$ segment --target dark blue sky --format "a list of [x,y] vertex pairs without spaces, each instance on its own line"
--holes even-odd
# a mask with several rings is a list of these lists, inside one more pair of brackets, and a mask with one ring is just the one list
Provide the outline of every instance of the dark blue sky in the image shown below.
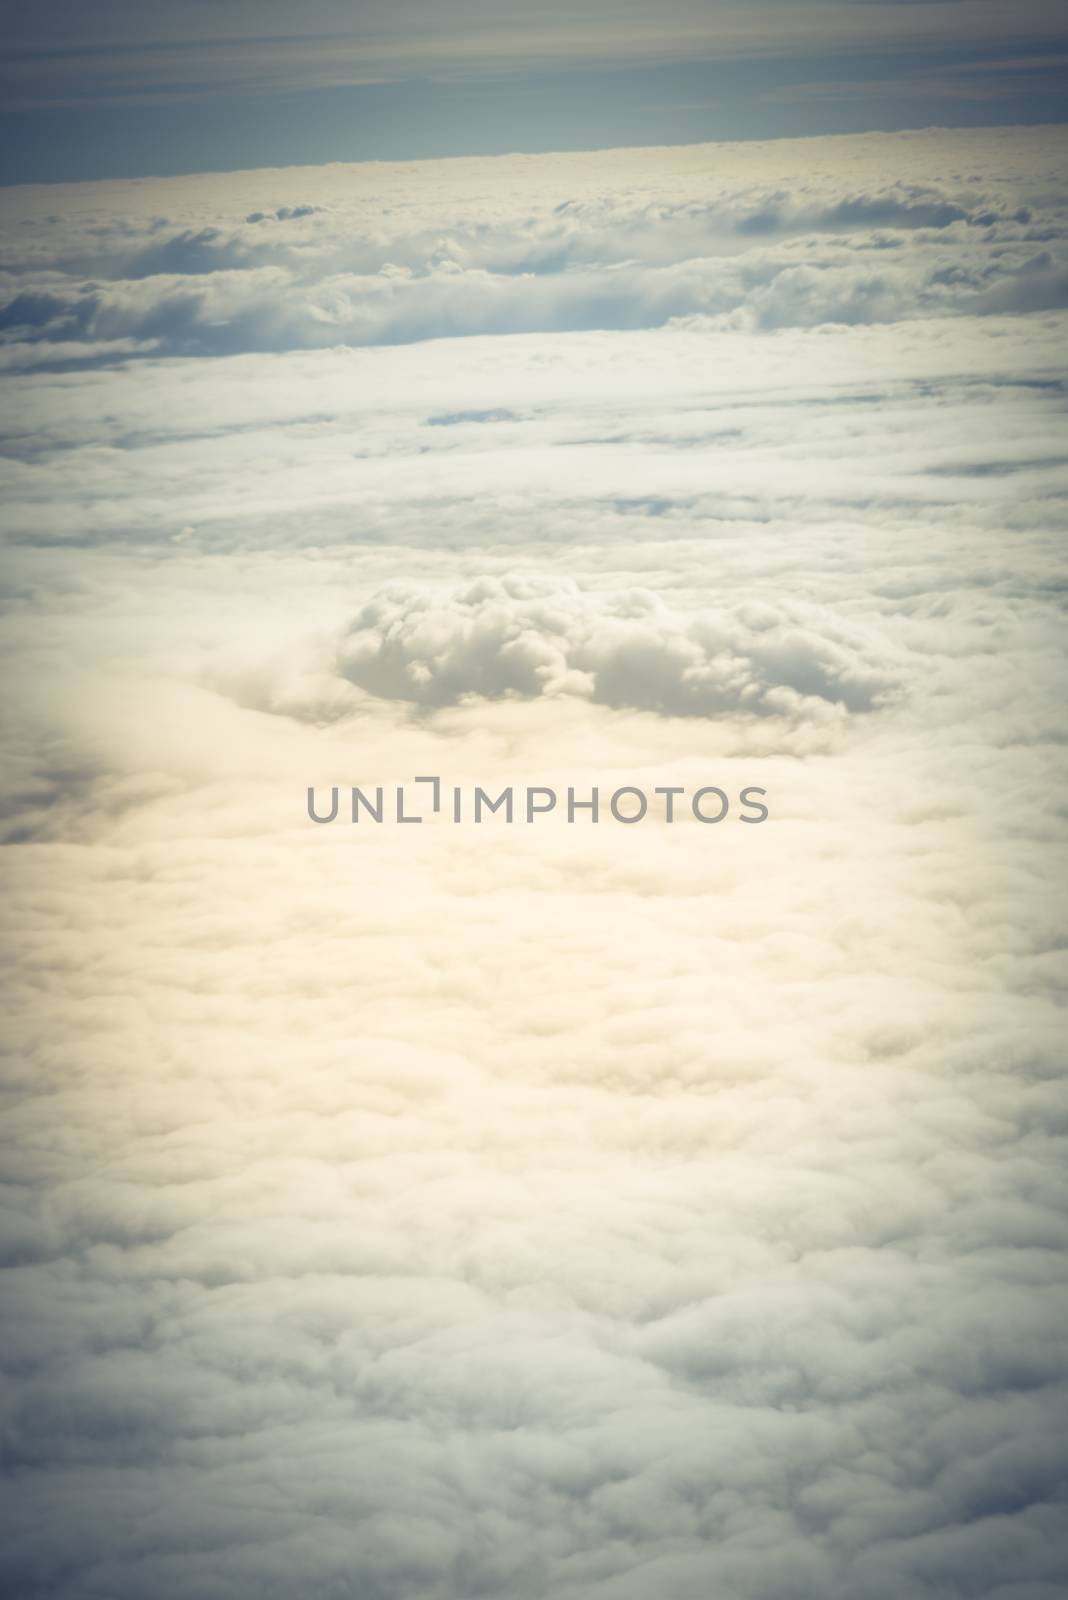
[[1068,103],[1068,6],[1055,0],[767,0],[667,0],[656,14],[630,0],[575,0],[528,9],[510,1],[314,0],[300,7],[277,0],[192,0],[164,5],[128,0],[40,0],[31,8],[0,3],[4,66],[0,70],[0,181],[7,183],[161,174],[328,161],[572,149],[904,128],[1063,121]]

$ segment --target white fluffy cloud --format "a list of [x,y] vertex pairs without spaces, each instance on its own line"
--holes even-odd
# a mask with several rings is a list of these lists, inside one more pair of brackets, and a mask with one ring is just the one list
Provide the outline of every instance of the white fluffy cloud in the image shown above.
[[[1060,249],[1050,133],[1034,132],[464,164],[382,173],[258,174],[14,196],[8,260],[18,294],[54,296],[8,353],[50,363],[22,375],[2,417],[7,558],[3,830],[10,936],[3,1184],[5,1502],[0,1570],[11,1594],[60,1600],[331,1600],[648,1600],[1057,1600],[1063,1579],[1064,1193],[1062,810],[1064,317],[1019,263]],[[765,787],[772,816],[758,829],[576,823],[311,827],[306,786],[403,784],[425,772],[453,785]],[[730,311],[637,327],[561,323],[562,283],[691,281],[714,213],[723,276],[783,262]],[[392,258],[409,336],[417,304],[428,343],[305,349],[307,318],[337,293],[338,251],[359,249],[364,315]],[[824,316],[876,261],[908,260],[901,322]],[[471,298],[468,339],[411,286],[436,272]],[[139,311],[57,328],[72,294]],[[473,262],[424,271],[430,237],[465,242]],[[239,321],[253,291],[285,338]],[[194,297],[166,329],[148,324],[170,294]],[[792,312],[759,312],[790,272]],[[515,307],[494,322],[499,279]]]
[[895,686],[894,667],[885,646],[812,606],[754,604],[729,611],[682,614],[665,606],[653,591],[637,587],[603,596],[585,595],[574,581],[514,576],[483,580],[441,596],[399,585],[371,598],[345,630],[336,662],[342,677],[375,695],[433,706],[450,705],[468,696],[499,698],[575,693],[606,705],[682,715],[783,712],[821,701],[864,712],[889,697]]

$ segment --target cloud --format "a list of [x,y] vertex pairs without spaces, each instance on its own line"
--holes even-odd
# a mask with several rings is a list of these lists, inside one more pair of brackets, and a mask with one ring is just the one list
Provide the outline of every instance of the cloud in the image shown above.
[[671,0],[654,25],[635,0],[593,0],[544,6],[535,25],[516,0],[498,0],[491,8],[470,1],[452,6],[446,25],[430,0],[365,0],[358,31],[347,8],[334,0],[314,0],[295,31],[291,11],[276,0],[267,5],[234,0],[220,17],[206,10],[192,27],[158,7],[107,0],[88,29],[83,9],[69,0],[51,0],[46,23],[14,14],[6,20],[9,97],[20,107],[74,103],[130,104],[208,99],[220,94],[261,94],[283,88],[288,93],[450,74],[467,80],[579,62],[611,63],[757,59],[814,51],[876,54],[920,47],[976,51],[996,46],[1063,45],[1064,33],[1057,11],[1043,0],[1019,0],[1010,24],[993,0],[972,0],[966,7],[944,0],[908,0],[903,4],[874,4],[835,0],[807,3]]
[[374,695],[429,706],[451,705],[471,695],[490,699],[576,693],[601,704],[679,715],[806,713],[816,700],[866,712],[893,694],[897,681],[889,649],[815,607],[758,605],[686,616],[665,606],[655,593],[641,587],[609,595],[585,595],[573,581],[516,577],[483,580],[443,595],[398,585],[371,599],[352,620],[341,641],[337,661],[340,675]]
[[[1065,313],[1054,306],[1064,213],[1056,138],[1038,130],[367,170],[329,169],[12,195],[6,284],[20,333],[7,354],[52,358],[6,387],[0,441],[6,527],[3,732],[7,1022],[2,1077],[2,1587],[26,1600],[335,1600],[647,1600],[1055,1600],[1063,1586],[1064,1212],[1063,573]],[[453,786],[766,788],[769,824],[730,831],[652,815],[641,828],[504,821],[311,827],[307,785],[397,786],[429,772]],[[306,348],[324,306],[369,342]]]
[[[727,179],[704,146],[679,157],[639,151],[624,170],[615,151],[592,158],[545,157],[536,187],[501,190],[501,166],[471,161],[445,164],[459,190],[457,205],[447,213],[425,188],[392,205],[412,179],[404,166],[340,167],[264,177],[254,209],[248,180],[219,185],[213,220],[161,216],[155,204],[182,207],[183,179],[153,187],[153,206],[135,185],[102,185],[100,214],[58,227],[47,191],[26,190],[18,246],[8,259],[0,328],[10,359],[29,366],[54,359],[48,344],[82,342],[86,358],[109,362],[129,356],[129,345],[161,355],[227,354],[399,343],[454,336],[658,327],[695,316],[756,328],[875,323],[1064,306],[1068,268],[1068,218],[1046,163],[1056,157],[1053,135],[1015,133],[984,152],[983,179],[959,171],[957,146],[900,136],[888,147],[917,170],[915,177],[891,177],[859,140],[860,159],[836,170],[823,142],[790,184],[769,162],[769,146],[750,146]],[[1021,183],[1006,141],[1033,155],[1034,177]]]
[[445,336],[647,328],[704,315],[726,326],[769,328],[893,322],[927,316],[1063,308],[1068,302],[1068,265],[1060,249],[1002,251],[995,266],[951,267],[952,252],[937,257],[922,271],[888,257],[853,259],[849,251],[755,256],[749,260],[695,259],[675,267],[584,268],[553,275],[499,274],[446,261],[417,272],[391,265],[372,275],[339,275],[321,280],[311,293],[276,265],[234,270],[221,249],[210,269],[196,259],[204,244],[184,237],[159,248],[155,265],[183,258],[184,273],[154,271],[142,281],[121,280],[108,287],[84,285],[65,293],[21,291],[0,308],[0,326],[26,366],[49,358],[48,344],[81,337],[86,357],[110,358],[118,341],[135,341],[154,355],[220,354],[420,341]]

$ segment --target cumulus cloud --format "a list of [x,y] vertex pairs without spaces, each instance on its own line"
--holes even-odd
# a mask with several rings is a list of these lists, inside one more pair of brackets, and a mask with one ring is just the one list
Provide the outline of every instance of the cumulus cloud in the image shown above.
[[[2,828],[9,958],[3,1094],[3,1588],[22,1600],[334,1600],[648,1600],[1056,1600],[1063,1586],[1064,1208],[1063,711],[1064,312],[1055,309],[1063,187],[1042,131],[457,164],[383,173],[330,170],[13,195],[8,261],[13,361],[52,354],[2,400],[5,573]],[[765,788],[768,825],[731,831],[655,816],[644,826],[453,824],[311,827],[306,786],[403,784],[432,772],[447,786]],[[427,341],[305,349],[311,308],[390,293],[409,333],[429,258],[463,293],[419,310]],[[562,325],[563,295],[618,278],[618,305],[657,275],[675,282],[671,326]],[[747,294],[696,309],[702,261]]]
[[375,695],[431,706],[449,705],[471,695],[490,699],[574,693],[605,705],[650,710],[672,715],[785,712],[816,700],[864,712],[887,698],[896,686],[895,669],[887,646],[812,606],[755,604],[732,611],[701,611],[689,617],[666,606],[654,592],[640,587],[609,595],[585,594],[574,581],[517,577],[483,580],[440,596],[398,585],[371,599],[353,619],[340,643],[337,665],[344,678]]

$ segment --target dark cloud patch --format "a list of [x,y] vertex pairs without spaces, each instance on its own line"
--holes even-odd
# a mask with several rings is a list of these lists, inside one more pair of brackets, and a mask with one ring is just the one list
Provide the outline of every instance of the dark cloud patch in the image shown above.
[[284,222],[298,220],[321,213],[325,208],[314,205],[295,205],[293,206],[281,206],[271,213],[260,211],[255,211],[248,214],[245,220],[252,224],[268,221],[277,221]]
[[[799,228],[817,231],[841,229],[902,228],[945,229],[957,222],[971,226],[990,227],[1011,219],[995,208],[976,210],[957,201],[944,198],[935,191],[897,190],[875,195],[854,195],[822,208],[807,208],[785,194],[740,217],[735,226],[738,233],[744,235],[772,234]],[[1023,225],[1031,221],[1031,211],[1021,206],[1010,215],[1012,220]]]
[[489,408],[437,414],[427,417],[427,425],[441,427],[455,426],[467,423],[509,422],[518,420],[517,414],[505,408]]
[[194,276],[221,271],[240,269],[251,264],[249,253],[240,240],[226,237],[218,228],[210,227],[195,231],[188,230],[148,247],[137,255],[127,266],[126,275],[133,279],[160,275]]

